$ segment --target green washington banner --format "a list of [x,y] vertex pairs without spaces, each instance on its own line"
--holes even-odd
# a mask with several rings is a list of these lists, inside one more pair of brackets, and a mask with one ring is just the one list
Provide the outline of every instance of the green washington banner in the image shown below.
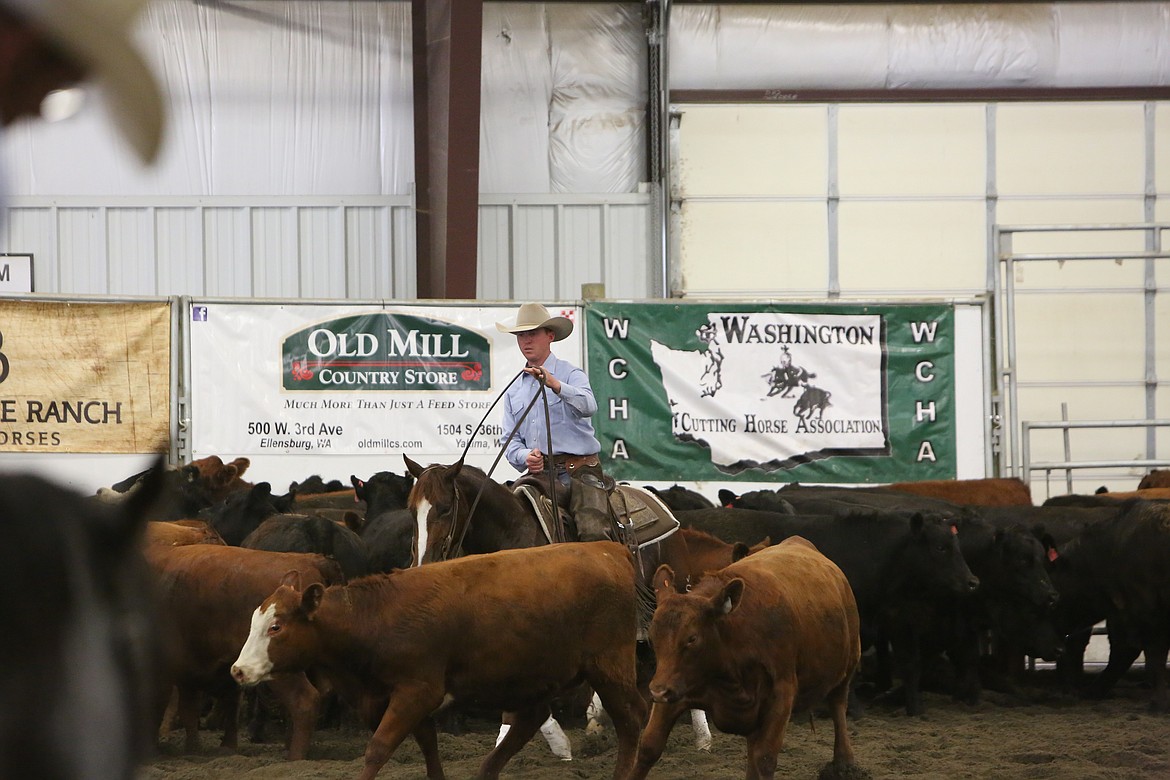
[[954,309],[946,304],[788,304],[768,306],[713,302],[600,303],[591,304],[586,311],[588,368],[599,409],[594,420],[607,473],[619,480],[861,483],[954,478],[956,474]]

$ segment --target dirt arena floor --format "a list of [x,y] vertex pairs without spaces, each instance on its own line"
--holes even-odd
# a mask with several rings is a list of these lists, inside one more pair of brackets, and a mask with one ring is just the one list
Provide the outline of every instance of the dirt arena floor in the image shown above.
[[[934,780],[961,778],[1095,780],[1132,780],[1136,778],[1170,778],[1170,714],[1152,714],[1147,707],[1149,694],[1138,672],[1121,682],[1109,700],[1083,701],[1057,692],[1039,671],[1026,689],[1015,695],[987,692],[981,705],[960,705],[941,694],[926,694],[927,714],[911,718],[893,704],[870,703],[865,715],[852,723],[852,736],[860,765],[874,778],[916,778]],[[325,780],[353,778],[358,774],[368,734],[354,725],[318,730],[307,761],[288,762],[279,745],[243,742],[237,754],[225,754],[218,749],[218,735],[202,731],[202,751],[197,755],[181,755],[181,737],[176,734],[160,745],[159,755],[139,771],[138,780]],[[557,760],[538,736],[506,768],[502,776],[519,780],[601,780],[612,776],[615,750],[611,731],[599,736],[587,736],[580,721],[565,725],[575,752],[571,763]],[[649,776],[661,780],[726,780],[745,776],[744,739],[715,732],[713,751],[701,754],[691,745],[691,729],[685,717],[676,727],[665,755]],[[779,762],[777,776],[814,778],[831,756],[833,733],[829,719],[804,717],[793,721]],[[440,734],[440,751],[448,778],[472,778],[481,759],[493,746],[497,725],[480,719],[464,735]],[[414,742],[405,742],[378,775],[387,780],[424,777],[421,757]]]

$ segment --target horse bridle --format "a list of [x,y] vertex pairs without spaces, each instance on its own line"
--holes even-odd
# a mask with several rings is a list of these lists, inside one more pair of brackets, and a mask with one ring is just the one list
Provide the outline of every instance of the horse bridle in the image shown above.
[[[460,501],[460,492],[457,479],[453,480],[453,496],[451,512],[454,517],[443,544],[442,556],[434,560],[445,561],[458,556],[453,554],[461,551],[463,542],[480,499],[496,467],[506,451],[507,447],[538,400],[543,398],[545,407],[546,435],[551,451],[551,424],[546,393],[547,387],[544,381],[539,380],[540,392],[536,393],[518,419],[501,447],[475,497],[470,507],[464,522],[460,523],[456,512]],[[473,441],[494,407],[516,381],[525,373],[522,369],[513,378],[492,403],[471,436],[458,462],[462,463]],[[554,507],[556,504],[556,476],[550,462],[546,469],[549,473],[549,487]],[[419,562],[421,563],[424,552],[419,550]],[[428,466],[423,473],[430,469],[440,466]],[[560,540],[564,541],[562,532]],[[557,531],[561,532],[558,524]]]

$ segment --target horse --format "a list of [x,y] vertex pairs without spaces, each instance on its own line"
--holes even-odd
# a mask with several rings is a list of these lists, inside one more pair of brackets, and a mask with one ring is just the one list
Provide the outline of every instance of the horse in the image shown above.
[[[465,465],[462,459],[452,464],[434,464],[424,467],[404,455],[406,467],[415,480],[408,501],[408,510],[416,517],[416,534],[411,564],[418,565],[468,554],[483,554],[521,547],[532,547],[572,538],[542,519],[532,501],[520,497],[509,487],[494,480],[477,467]],[[692,572],[684,536],[671,532],[657,540],[639,545],[635,553],[640,611],[639,635],[643,636],[655,606],[652,578],[659,564],[679,565],[678,587],[684,591],[701,572]],[[712,741],[703,711],[696,710],[691,713],[698,749],[709,750]],[[651,493],[627,486],[621,486],[624,500],[652,502],[667,517],[673,519],[667,507]],[[595,697],[589,708],[590,730],[596,730],[601,705]],[[553,744],[549,733],[542,729],[547,739]]]

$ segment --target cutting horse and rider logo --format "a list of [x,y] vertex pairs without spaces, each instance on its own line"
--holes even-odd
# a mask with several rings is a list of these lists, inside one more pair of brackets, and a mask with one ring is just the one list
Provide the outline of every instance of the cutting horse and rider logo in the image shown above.
[[[824,411],[830,404],[831,393],[809,383],[817,376],[803,367],[794,365],[792,355],[787,346],[781,346],[780,364],[761,376],[768,382],[767,397],[791,398],[794,390],[801,388],[801,393],[793,406],[793,415],[810,421],[815,417],[823,419]],[[708,322],[700,326],[695,332],[696,336],[707,348],[705,352],[706,364],[699,379],[700,397],[714,397],[723,386],[722,367],[725,358],[715,323]]]

